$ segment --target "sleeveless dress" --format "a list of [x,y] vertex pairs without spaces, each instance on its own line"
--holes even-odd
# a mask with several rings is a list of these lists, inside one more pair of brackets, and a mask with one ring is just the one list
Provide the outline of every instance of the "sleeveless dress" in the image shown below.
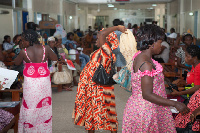
[[[174,121],[172,117],[172,114],[169,108],[170,107],[161,106],[157,105],[146,100],[142,98],[141,82],[141,78],[146,75],[153,77],[154,77],[153,84],[153,93],[154,93],[164,98],[167,98],[165,90],[164,81],[164,77],[162,72],[163,68],[162,67],[158,62],[152,59],[153,63],[156,65],[156,69],[151,71],[145,70],[147,71],[141,72],[139,69],[138,72],[134,73],[133,68],[132,69],[131,79],[132,85],[132,94],[129,98],[126,105],[124,112],[123,118],[122,133],[151,133],[149,132],[158,133],[176,133]],[[141,50],[134,55],[133,60],[137,55],[141,53]]]
[[30,59],[27,54],[26,49],[25,50],[26,55],[30,62],[31,63],[25,63],[24,72],[23,70],[24,78],[23,94],[22,105],[20,111],[20,115],[18,128],[18,132],[21,133],[51,133],[52,131],[52,104],[51,95],[52,97],[51,90],[50,73],[48,67],[47,62],[43,62],[45,57],[45,49],[43,45],[43,47],[44,53],[43,58],[41,63],[32,63]]

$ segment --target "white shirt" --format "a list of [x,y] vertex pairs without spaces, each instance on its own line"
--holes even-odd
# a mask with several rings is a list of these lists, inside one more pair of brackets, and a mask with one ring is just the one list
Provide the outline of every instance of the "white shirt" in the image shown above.
[[167,36],[170,38],[177,38],[177,34],[175,33],[171,33],[171,34]]
[[5,42],[4,44],[3,42],[3,47],[5,51],[6,51],[13,48],[14,44],[9,43]]
[[162,52],[161,54],[157,55],[155,55],[155,58],[162,58],[166,64],[168,62],[169,58],[170,47],[168,43],[165,41],[164,40],[161,44],[161,46],[165,46],[166,47]]

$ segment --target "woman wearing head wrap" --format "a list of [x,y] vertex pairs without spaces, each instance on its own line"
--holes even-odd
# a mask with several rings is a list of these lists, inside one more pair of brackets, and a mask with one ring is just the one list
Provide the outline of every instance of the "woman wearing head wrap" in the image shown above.
[[24,31],[22,34],[22,45],[29,45],[29,47],[21,50],[19,54],[15,60],[15,65],[20,65],[24,60],[24,63],[25,61],[23,74],[24,74],[23,96],[22,105],[20,111],[20,115],[18,128],[18,132],[21,133],[26,132],[51,133],[52,131],[52,108],[51,91],[51,87],[50,74],[47,63],[47,59],[49,59],[54,61],[58,60],[56,54],[51,50],[50,50],[49,46],[41,46],[38,40],[38,34],[33,30],[28,30]]
[[81,126],[85,126],[85,129],[88,130],[88,133],[94,133],[94,130],[109,130],[113,133],[117,132],[118,126],[117,115],[115,107],[115,103],[114,86],[108,86],[96,84],[92,79],[95,72],[101,63],[105,69],[107,73],[110,73],[111,67],[111,61],[115,62],[116,58],[114,54],[112,53],[112,49],[116,49],[118,46],[119,42],[117,38],[117,35],[112,31],[118,30],[122,32],[125,32],[125,27],[123,26],[113,26],[115,27],[111,27],[99,32],[97,36],[98,37],[96,45],[100,48],[94,52],[90,55],[90,60],[84,68],[81,73],[80,78],[80,83],[79,81],[77,92],[73,114],[74,122],[77,125]]

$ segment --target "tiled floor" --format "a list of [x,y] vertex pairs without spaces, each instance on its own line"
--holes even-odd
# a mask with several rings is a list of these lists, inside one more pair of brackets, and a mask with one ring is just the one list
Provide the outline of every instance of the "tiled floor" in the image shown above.
[[[56,88],[53,88],[52,90],[53,112],[53,125],[52,130],[53,128],[53,133],[87,133],[84,128],[85,127],[75,126],[73,123],[73,121],[71,117],[72,115],[72,111],[74,106],[74,102],[76,94],[76,91],[77,87],[75,87],[74,86],[73,91],[69,91],[57,92]],[[130,95],[130,93],[122,89],[117,85],[115,85],[115,89],[116,103],[117,112],[119,124],[119,128],[118,133],[122,132],[121,127],[122,127],[123,111],[127,100]],[[97,131],[94,133],[109,133],[109,131]],[[9,133],[13,133],[13,130],[10,130]]]

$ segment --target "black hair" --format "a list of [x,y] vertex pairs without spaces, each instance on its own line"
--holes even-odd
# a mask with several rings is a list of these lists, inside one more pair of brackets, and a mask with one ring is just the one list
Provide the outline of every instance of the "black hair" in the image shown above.
[[58,42],[58,38],[56,36],[55,38],[55,42]]
[[138,28],[138,26],[139,25],[135,24],[131,27],[134,28]]
[[186,37],[191,37],[193,41],[193,36],[191,34],[187,34],[183,36],[183,42],[184,42]]
[[[13,39],[13,44],[20,35],[21,37],[21,34],[16,34],[18,35],[15,35]],[[17,43],[18,43],[18,42],[17,41]]]
[[171,28],[170,31],[175,32],[175,29],[173,28]]
[[27,29],[31,29],[35,31],[36,31],[37,24],[36,24],[33,22],[28,22],[27,25]]
[[137,33],[136,35],[137,37],[137,49],[143,51],[141,50],[145,50],[149,48],[149,44],[150,45],[154,44],[157,40],[164,40],[165,34],[163,30],[159,26],[150,24],[147,24],[141,27],[140,28]]
[[192,45],[188,46],[186,50],[188,54],[192,56],[192,57],[196,57],[196,55],[199,61],[200,59],[200,48],[196,45]]
[[67,39],[69,39],[72,34],[74,37],[74,33],[70,32],[68,33],[67,34]]
[[22,34],[22,37],[27,41],[29,41],[29,45],[32,46],[34,45],[32,44],[40,44],[38,39],[39,37],[38,33],[35,31],[31,29],[27,29],[29,30],[25,30]]
[[8,35],[6,35],[5,34],[3,43],[5,43],[8,38],[12,38]]
[[113,22],[113,26],[117,26],[120,25],[120,19],[114,19]]
[[124,21],[120,21],[120,25],[124,25]]

